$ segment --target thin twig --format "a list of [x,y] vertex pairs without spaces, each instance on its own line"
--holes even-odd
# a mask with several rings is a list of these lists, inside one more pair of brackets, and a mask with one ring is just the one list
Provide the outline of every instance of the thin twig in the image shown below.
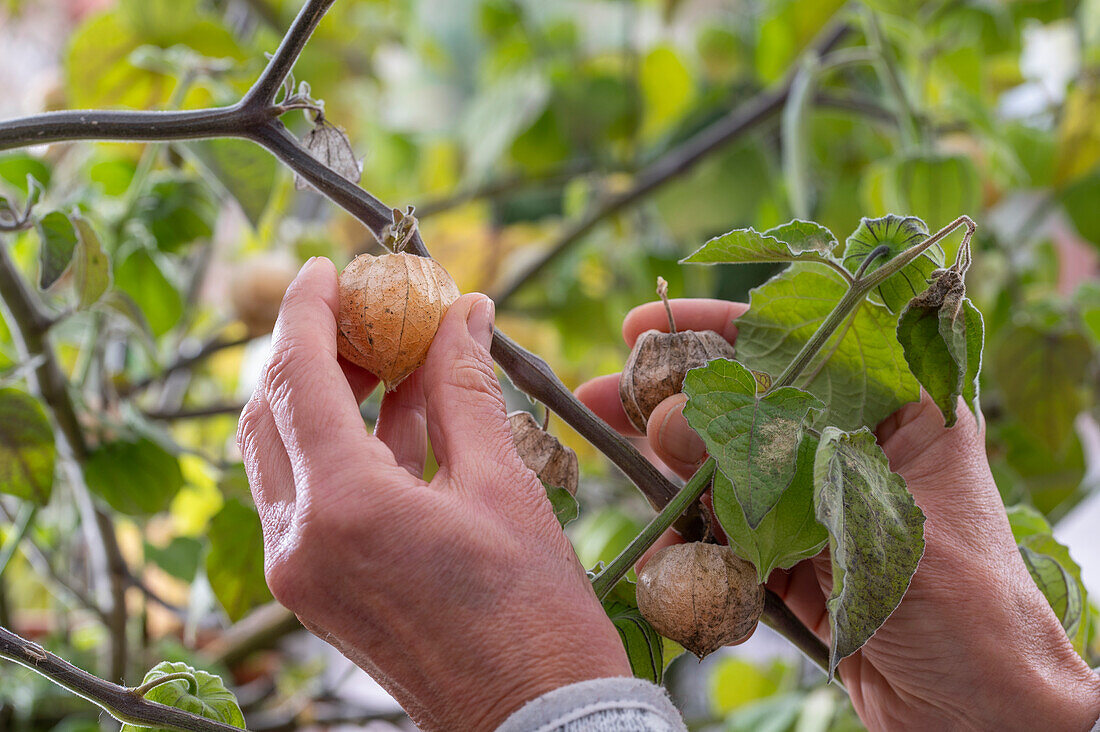
[[[677,146],[669,150],[643,169],[629,189],[612,195],[591,209],[579,219],[567,225],[539,257],[495,292],[493,296],[499,307],[548,265],[581,240],[601,222],[692,170],[700,162],[779,112],[787,101],[792,85],[792,76],[777,89],[762,92]],[[848,32],[847,26],[833,27],[812,49],[815,53],[824,53],[833,48]]]
[[23,638],[4,627],[0,627],[0,657],[20,664],[51,680],[58,685],[94,703],[116,719],[124,723],[174,730],[178,732],[241,732],[236,727],[192,714],[183,710],[146,700],[129,688],[105,681],[79,668],[30,641]]

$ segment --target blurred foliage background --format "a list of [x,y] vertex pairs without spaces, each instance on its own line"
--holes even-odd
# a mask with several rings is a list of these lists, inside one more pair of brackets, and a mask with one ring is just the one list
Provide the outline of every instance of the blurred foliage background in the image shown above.
[[[1086,517],[1098,481],[1097,350],[1100,343],[1100,1],[1068,0],[338,0],[294,68],[363,160],[362,186],[393,206],[416,205],[424,240],[462,288],[496,295],[500,328],[546,359],[569,385],[619,369],[627,353],[619,328],[627,310],[651,298],[657,274],[671,282],[671,295],[744,299],[771,267],[682,267],[676,262],[710,237],[744,225],[763,230],[798,216],[821,221],[843,239],[866,217],[893,212],[921,216],[933,231],[966,212],[980,224],[969,290],[987,319],[983,404],[993,471],[1021,536]],[[306,638],[290,615],[272,604],[263,580],[261,533],[234,442],[237,416],[255,381],[283,290],[306,257],[325,254],[341,265],[358,252],[380,250],[372,235],[247,141],[59,144],[0,154],[0,192],[16,209],[38,187],[37,226],[3,238],[3,245],[55,321],[48,334],[90,451],[82,461],[56,442],[27,357],[0,325],[0,622],[103,677],[133,683],[164,657],[220,672],[235,685],[252,730],[311,729],[351,723],[404,724],[394,706]],[[0,112],[4,117],[59,108],[183,109],[234,103],[253,80],[299,7],[299,0],[3,0],[0,4]],[[752,644],[697,664],[680,659],[670,667],[669,684],[693,728],[740,730],[860,730],[843,695],[762,628]],[[611,559],[647,519],[649,508],[595,450],[554,419],[550,425],[582,458],[581,518],[567,528],[585,566]],[[0,729],[76,731],[111,727],[91,706],[17,666],[0,666]],[[1099,587],[1100,546],[1071,544],[1088,586]],[[704,145],[708,135],[747,109],[763,110],[723,144]],[[813,45],[843,26],[843,35],[822,58]],[[296,111],[284,120],[303,135],[311,125]],[[513,407],[539,410],[513,390]],[[794,91],[760,107],[793,80]],[[1081,651],[1097,661],[1082,628]]]

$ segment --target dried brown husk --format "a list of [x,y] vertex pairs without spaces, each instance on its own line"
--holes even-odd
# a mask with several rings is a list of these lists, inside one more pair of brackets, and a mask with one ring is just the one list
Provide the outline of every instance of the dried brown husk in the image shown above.
[[739,558],[726,546],[697,542],[669,546],[657,553],[644,567],[638,576],[637,599],[640,612],[659,634],[679,643],[701,659],[721,647],[744,638],[755,628],[764,608],[764,587],[757,583],[757,574],[753,565]]
[[422,364],[445,312],[460,294],[451,276],[435,260],[405,253],[378,256],[361,255],[346,266],[339,279],[338,350],[342,356],[379,377],[389,392]]
[[564,488],[572,495],[576,495],[579,478],[578,460],[575,451],[565,446],[555,437],[540,427],[530,412],[518,411],[509,414],[508,419],[517,451],[526,466],[538,475],[541,481],[548,486]]
[[272,332],[285,292],[296,275],[296,269],[290,262],[262,257],[241,264],[235,271],[231,279],[229,294],[234,313],[246,326],[251,336],[257,336]]
[[649,417],[658,404],[666,398],[681,391],[686,372],[717,358],[734,358],[735,348],[715,331],[686,331],[667,333],[656,330],[647,330],[639,336],[623,369],[619,382],[620,398],[630,422],[644,434]]

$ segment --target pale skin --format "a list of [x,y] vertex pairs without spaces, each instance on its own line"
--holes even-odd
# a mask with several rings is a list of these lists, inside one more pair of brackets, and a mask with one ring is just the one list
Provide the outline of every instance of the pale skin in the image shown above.
[[[560,686],[590,679],[631,674],[627,659],[547,501],[542,485],[515,454],[488,348],[493,318],[492,303],[480,294],[463,295],[447,312],[423,367],[384,398],[376,431],[366,431],[357,404],[378,385],[375,378],[336,357],[336,271],[329,261],[315,258],[305,266],[286,295],[261,383],[242,415],[238,438],[264,528],[266,577],[276,598],[383,685],[424,729],[492,730],[524,703]],[[862,651],[842,662],[840,672],[861,718],[872,729],[1016,729],[1087,730],[1100,713],[1100,682],[1077,655],[1020,560],[986,462],[981,426],[967,410],[951,431],[928,400],[901,409],[878,428],[880,443],[926,513],[927,551],[904,602]],[[769,584],[810,628],[827,640],[828,559],[820,556],[770,577]],[[674,395],[656,408],[644,439],[655,455],[674,471],[687,477],[705,455],[680,414],[684,397]],[[713,329],[734,343],[743,304],[683,299],[672,303],[679,329]],[[615,375],[583,384],[577,395],[615,428],[636,436],[618,402]],[[668,328],[663,306],[657,302],[631,311],[623,326],[628,346],[645,328]],[[421,479],[429,437],[440,469],[429,483]]]

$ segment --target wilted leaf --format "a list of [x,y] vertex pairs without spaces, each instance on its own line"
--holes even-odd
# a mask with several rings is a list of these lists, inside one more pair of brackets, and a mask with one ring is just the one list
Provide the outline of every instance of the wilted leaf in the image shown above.
[[618,632],[626,650],[629,662],[634,676],[659,684],[662,680],[664,667],[662,638],[642,616],[637,606],[634,583],[623,580],[607,596],[603,601],[603,607]]
[[0,493],[5,493],[39,505],[48,504],[52,492],[56,454],[56,449],[53,432],[48,417],[39,401],[25,392],[12,388],[2,388],[0,392]]
[[47,214],[35,223],[40,239],[39,260],[40,264],[39,287],[44,290],[53,285],[66,269],[71,261],[78,243],[77,231],[66,214],[56,211]]
[[79,307],[85,309],[94,304],[109,288],[111,281],[110,263],[107,254],[103,249],[98,236],[88,221],[81,217],[73,216],[71,220],[75,228],[79,240],[75,250],[74,261],[75,288]]
[[[898,254],[928,238],[929,233],[923,221],[915,217],[902,217],[889,214],[885,217],[874,219],[864,218],[857,229],[847,240],[843,258],[844,266],[853,273],[857,272],[868,255],[881,248],[882,253],[866,268],[865,273],[872,273]],[[878,286],[875,291],[885,305],[893,312],[898,313],[915,296],[926,289],[933,271],[944,265],[943,248],[937,243],[927,249],[911,263]]]
[[[825,410],[815,421],[816,425],[832,424],[845,429],[855,429],[864,426],[876,427],[880,421],[904,404],[919,399],[919,386],[911,374],[895,335],[896,319],[885,307],[864,301],[851,316],[848,324],[839,328],[796,384],[816,396],[826,405]],[[834,274],[807,264],[796,264],[752,291],[749,311],[738,320],[738,359],[749,368],[778,376],[793,359],[846,292],[846,284]]]
[[[343,177],[355,183],[359,182],[362,172],[362,164],[355,155],[348,137],[344,130],[327,122],[321,122],[313,127],[302,140],[302,144],[313,157]],[[296,174],[295,183],[297,189],[303,190],[311,186],[306,180]]]
[[133,440],[125,439],[106,443],[92,452],[84,466],[85,479],[90,490],[121,513],[137,516],[151,515],[166,510],[184,483],[178,459],[148,437]]
[[977,411],[978,382],[984,338],[984,326],[981,314],[968,298],[961,299],[959,312],[953,314],[949,309],[915,298],[903,312],[899,320],[896,333],[912,372],[939,407],[945,418],[945,426],[950,427],[957,421],[956,409],[958,397],[962,396]]
[[250,610],[272,599],[264,574],[263,534],[258,514],[252,506],[235,497],[228,497],[220,511],[211,520],[208,532],[211,546],[205,562],[207,577],[215,595],[231,620],[237,621]]
[[1088,340],[1080,333],[1073,331],[1044,332],[1034,325],[1020,325],[1005,332],[992,356],[995,383],[1000,387],[1006,410],[1017,417],[1029,431],[1055,454],[1060,454],[1073,436],[1073,423],[1078,413],[1089,403],[1084,387],[1092,352]]
[[729,480],[720,470],[715,476],[712,492],[714,511],[735,554],[753,563],[757,569],[759,582],[764,583],[775,568],[792,568],[798,561],[818,555],[828,541],[828,533],[815,517],[813,468],[818,439],[807,433],[801,442],[797,456],[795,477],[756,529],[749,526]]
[[900,476],[890,471],[888,461],[870,430],[865,428],[855,432],[844,432],[833,427],[826,427],[821,436],[814,467],[816,516],[828,530],[832,569],[832,590],[826,605],[829,612],[831,644],[829,671],[830,677],[840,660],[857,651],[887,619],[902,600],[924,551],[923,527],[925,518]]
[[682,414],[703,439],[710,455],[716,459],[720,470],[731,481],[734,494],[750,527],[756,529],[794,479],[799,445],[803,434],[803,424],[811,410],[823,409],[824,405],[811,394],[792,387],[782,387],[762,396],[757,394],[757,380],[749,370],[736,361],[719,359],[687,373],[683,390],[689,397]]
[[[226,688],[221,678],[205,671],[195,669],[185,663],[164,661],[158,664],[145,675],[142,684],[177,673],[188,673],[195,679],[196,687],[192,692],[188,679],[177,679],[155,686],[143,696],[147,700],[173,707],[206,718],[244,729],[245,721],[235,695]],[[170,732],[163,728],[153,728],[124,723],[120,732]]]

